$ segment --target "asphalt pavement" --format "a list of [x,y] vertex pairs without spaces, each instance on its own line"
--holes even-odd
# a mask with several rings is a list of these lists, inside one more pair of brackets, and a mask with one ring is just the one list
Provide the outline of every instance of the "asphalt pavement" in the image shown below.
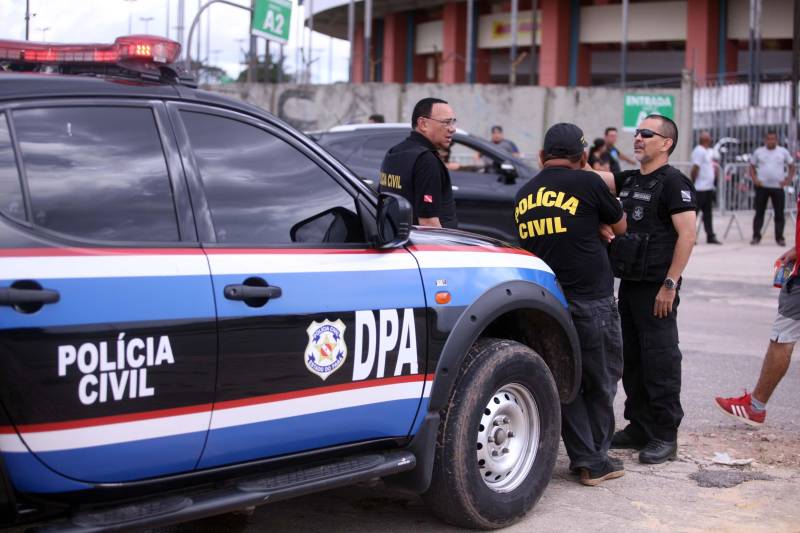
[[[772,240],[769,226],[760,245],[750,246],[750,219],[737,217],[726,239],[723,235],[730,219],[718,216],[716,223],[723,246],[706,245],[702,231],[684,276],[679,315],[681,349],[683,353],[683,406],[686,413],[679,436],[679,460],[656,466],[638,464],[634,452],[614,452],[625,461],[626,476],[594,487],[583,487],[568,470],[568,462],[562,448],[553,478],[540,502],[521,522],[505,530],[510,532],[611,531],[641,532],[668,531],[741,531],[800,532],[800,364],[797,357],[769,403],[766,424],[757,430],[722,415],[713,404],[714,395],[737,396],[754,387],[777,307],[778,290],[772,287],[773,263],[783,250]],[[168,531],[193,531],[358,532],[455,531],[432,516],[417,497],[387,489],[378,481],[260,507],[251,515],[228,515],[174,527]],[[716,453],[727,453],[731,459],[751,460],[749,465],[737,467],[713,463]],[[622,409],[624,394],[621,388],[616,400],[619,425],[623,424]],[[794,238],[794,220],[788,219],[786,239],[791,244]],[[743,230],[740,238],[736,222]]]

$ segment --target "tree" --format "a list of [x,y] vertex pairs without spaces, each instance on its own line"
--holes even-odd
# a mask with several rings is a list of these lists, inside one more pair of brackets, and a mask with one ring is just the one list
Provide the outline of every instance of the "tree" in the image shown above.
[[[277,83],[279,80],[279,72],[281,72],[280,66],[278,62],[271,60],[267,69],[264,61],[259,61],[255,68],[255,81],[259,83]],[[284,68],[282,70],[282,82],[290,82],[294,81],[294,77]],[[241,72],[237,78],[237,82],[242,83],[247,81],[248,67]]]

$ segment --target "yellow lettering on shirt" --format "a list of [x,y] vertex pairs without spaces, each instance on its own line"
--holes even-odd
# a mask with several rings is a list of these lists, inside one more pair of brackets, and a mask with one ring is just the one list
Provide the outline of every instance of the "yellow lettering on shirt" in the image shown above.
[[541,207],[556,207],[574,216],[580,204],[579,199],[562,191],[547,190],[544,186],[537,190],[536,195],[530,194],[520,199],[515,209],[515,219],[518,225],[520,239],[524,240],[538,236],[564,233],[568,231],[561,217],[540,217],[525,221],[520,221],[520,216]]
[[579,205],[579,200],[575,197],[571,197],[565,202],[560,207],[566,211],[570,212],[571,215],[575,215]]
[[398,190],[402,190],[401,180],[399,175],[391,174],[380,172],[380,184],[382,187],[386,187]]
[[547,217],[547,218],[531,220],[519,224],[519,231],[520,239],[526,239],[544,235],[548,235],[568,232],[564,226],[561,217]]

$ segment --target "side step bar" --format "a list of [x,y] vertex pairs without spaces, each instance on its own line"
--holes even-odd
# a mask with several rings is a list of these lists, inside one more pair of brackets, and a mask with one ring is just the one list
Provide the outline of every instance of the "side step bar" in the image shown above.
[[270,473],[231,481],[223,487],[200,492],[165,496],[119,506],[75,513],[68,520],[46,525],[32,531],[45,532],[91,532],[164,526],[239,510],[250,507],[334,488],[410,470],[416,466],[416,457],[409,451],[393,451],[392,452],[355,455],[328,462],[320,462],[305,466],[278,470]]

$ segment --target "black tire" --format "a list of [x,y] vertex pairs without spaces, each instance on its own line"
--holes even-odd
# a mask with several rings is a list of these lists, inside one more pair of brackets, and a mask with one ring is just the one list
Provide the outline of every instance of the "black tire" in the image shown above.
[[[556,459],[560,434],[560,404],[554,380],[542,358],[531,348],[514,341],[484,338],[475,343],[464,360],[447,406],[442,412],[436,447],[432,481],[423,498],[431,511],[444,521],[457,526],[479,529],[494,529],[509,525],[520,519],[538,501],[551,478]],[[533,431],[512,437],[519,439],[513,443],[519,449],[527,449],[529,453],[521,453],[516,472],[509,472],[503,479],[494,472],[487,476],[487,466],[500,466],[493,458],[479,466],[479,455],[485,458],[490,448],[500,455],[500,460],[516,456],[507,433],[502,433],[503,427],[509,428],[509,416],[502,417],[501,409],[517,409],[528,416],[538,415],[538,440]],[[486,446],[480,444],[492,430],[492,438]],[[498,443],[509,445],[498,452]],[[533,405],[534,409],[523,409],[518,407]],[[489,420],[491,429],[488,433],[485,423]],[[514,428],[524,429],[524,425],[512,425]]]

